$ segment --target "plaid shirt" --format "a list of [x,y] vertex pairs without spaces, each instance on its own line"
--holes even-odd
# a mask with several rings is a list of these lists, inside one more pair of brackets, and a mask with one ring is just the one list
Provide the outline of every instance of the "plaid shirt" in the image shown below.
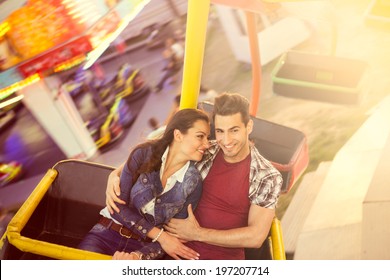
[[[262,156],[254,145],[251,145],[251,157],[249,181],[249,199],[252,203],[265,208],[275,209],[281,189],[282,183],[282,177],[279,171],[266,159]],[[203,157],[202,161],[198,162],[196,166],[200,172],[203,179],[205,179],[209,172],[216,156],[220,150],[219,144],[214,140],[210,142],[210,147]]]

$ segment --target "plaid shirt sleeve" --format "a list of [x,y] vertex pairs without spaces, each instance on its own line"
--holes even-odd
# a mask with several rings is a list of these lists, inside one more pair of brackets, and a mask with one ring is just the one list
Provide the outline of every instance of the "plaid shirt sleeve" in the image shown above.
[[250,177],[249,198],[252,203],[265,208],[275,209],[277,204],[278,199],[280,194],[283,180],[281,175],[279,171],[266,159],[260,155],[259,151],[253,146],[251,148],[251,156]]

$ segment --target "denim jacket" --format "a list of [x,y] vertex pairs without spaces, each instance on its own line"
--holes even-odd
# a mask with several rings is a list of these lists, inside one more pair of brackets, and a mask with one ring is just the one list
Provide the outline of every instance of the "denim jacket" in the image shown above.
[[[113,218],[140,236],[145,237],[150,230],[155,226],[160,227],[167,222],[173,217],[178,218],[187,218],[187,207],[190,203],[195,209],[200,198],[202,189],[202,179],[199,172],[195,166],[194,162],[191,162],[182,182],[177,181],[173,188],[167,192],[162,194],[163,188],[159,175],[159,171],[140,174],[136,182],[132,185],[133,178],[129,168],[136,171],[145,161],[149,160],[152,152],[150,147],[137,149],[132,156],[124,166],[120,179],[121,193],[119,197],[127,203],[125,205],[117,204],[121,212],[112,214]],[[161,257],[163,253],[161,246],[158,242],[153,243],[149,243],[140,250],[147,258],[153,259]],[[154,198],[156,198],[154,216],[142,213],[141,208]]]

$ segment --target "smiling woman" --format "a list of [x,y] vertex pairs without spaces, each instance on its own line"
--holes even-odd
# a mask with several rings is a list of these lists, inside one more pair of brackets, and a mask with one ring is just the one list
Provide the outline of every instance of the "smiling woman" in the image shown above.
[[196,109],[184,109],[177,112],[168,123],[164,133],[160,138],[147,141],[136,146],[123,166],[120,182],[123,187],[119,197],[126,203],[117,205],[121,212],[112,213],[107,206],[100,211],[100,218],[79,244],[78,248],[84,250],[113,256],[113,259],[160,259],[166,254],[175,259],[193,259],[197,258],[196,252],[181,243],[179,239],[164,232],[163,226],[173,217],[183,219],[188,216],[187,205],[197,206],[202,190],[202,178],[199,171],[194,164],[201,160],[205,150],[209,147],[208,136],[210,131],[208,115],[204,112]]

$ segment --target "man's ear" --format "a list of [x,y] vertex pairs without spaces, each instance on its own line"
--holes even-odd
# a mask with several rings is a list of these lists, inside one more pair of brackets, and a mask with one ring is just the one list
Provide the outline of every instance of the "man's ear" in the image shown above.
[[252,133],[253,129],[253,127],[254,123],[252,119],[251,118],[248,122],[247,126],[248,134],[248,135]]

